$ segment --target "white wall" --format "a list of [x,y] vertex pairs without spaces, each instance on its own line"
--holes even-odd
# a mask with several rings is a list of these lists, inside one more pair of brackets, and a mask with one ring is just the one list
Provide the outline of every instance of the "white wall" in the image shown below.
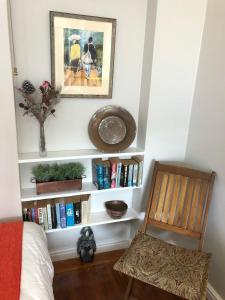
[[[28,79],[38,86],[45,79],[50,80],[50,55],[49,10],[80,14],[93,15],[117,19],[117,25],[115,55],[113,99],[109,100],[87,99],[63,99],[56,109],[56,118],[49,118],[46,123],[47,150],[94,148],[87,135],[88,122],[97,109],[106,105],[120,105],[127,109],[134,117],[138,125],[138,115],[140,96],[145,29],[147,0],[116,0],[112,2],[101,0],[93,0],[81,1],[67,0],[63,1],[59,0],[41,0],[37,2],[26,0],[12,0],[12,11],[17,65],[19,74],[15,84],[19,87],[24,79]],[[38,125],[34,118],[22,117],[22,112],[18,108],[18,97],[16,97],[18,133],[19,151],[23,152],[38,151]],[[94,231],[98,244],[116,244],[129,239],[130,233],[129,223],[104,226],[95,226]],[[76,255],[76,240],[80,232],[72,230],[66,232],[49,234],[49,247],[52,253],[56,257],[61,253],[67,253],[71,256]],[[91,202],[96,209],[102,200],[122,199],[130,201],[132,193],[107,193],[100,199],[91,198]]]
[[[137,122],[139,103],[145,28],[147,0],[115,0],[110,2],[102,0],[89,0],[85,1],[71,0],[42,0],[38,1],[22,0],[12,0],[16,57],[19,75],[18,79],[16,83],[18,87],[24,79],[28,79],[38,86],[44,79],[50,80],[50,53],[49,10],[81,14],[92,15],[115,18],[117,19],[117,26],[115,56],[113,97],[112,100],[80,99],[63,99],[56,109],[56,118],[49,118],[46,123],[46,130],[47,148],[48,150],[93,148],[88,136],[87,127],[91,117],[98,108],[111,104],[116,105],[120,105],[127,109],[134,117]],[[38,126],[34,119],[22,116],[22,111],[17,113],[18,117],[18,130],[19,148],[20,152],[38,151]]]
[[0,104],[1,102],[0,117],[0,189],[1,193],[0,202],[0,219],[16,217],[21,215],[21,208],[19,200],[19,180],[17,164],[17,150],[15,118],[14,102],[11,64],[10,57],[9,37],[8,30],[7,9],[6,0],[0,0],[0,28],[1,36],[0,59],[0,75],[1,97]]
[[[17,86],[25,79],[29,79],[36,84],[40,83],[43,79],[50,79],[50,55],[48,10],[71,12],[117,18],[118,23],[117,29],[113,100],[90,100],[64,99],[57,108],[57,118],[49,119],[46,124],[47,146],[49,150],[83,148],[92,147],[87,134],[87,127],[89,119],[96,109],[107,104],[120,104],[129,110],[141,127],[139,131],[139,144],[144,145],[144,140],[146,135],[146,143],[145,178],[148,178],[151,163],[152,159],[173,159],[180,160],[184,159],[192,98],[201,42],[205,11],[206,0],[196,1],[175,0],[168,2],[159,0],[157,6],[157,14],[155,23],[155,10],[147,13],[154,19],[146,21],[147,1],[121,1],[117,0],[110,3],[110,10],[106,1],[100,0],[82,2],[68,0],[63,2],[59,0],[51,1],[41,0],[35,4],[35,15],[32,1],[27,0],[18,1],[12,0],[15,38],[16,57],[19,74]],[[38,128],[34,119],[22,117],[22,112],[17,110],[19,147],[20,151],[36,151],[38,147]],[[156,1],[149,1],[148,9],[155,9]],[[54,236],[50,245],[53,249],[59,247],[55,243],[56,239]],[[152,68],[152,77],[150,81],[151,72],[147,70],[146,65]],[[145,24],[147,36],[144,44]],[[145,49],[145,57],[143,62],[143,53]],[[142,61],[144,65],[142,74]],[[148,96],[150,85],[150,97]],[[141,86],[141,75],[143,80]],[[141,106],[139,111],[139,102]]]
[[[152,159],[163,160],[178,160],[183,161],[185,157],[185,153],[191,108],[192,103],[202,37],[206,7],[206,0],[197,1],[193,0],[174,0],[168,1],[158,0],[155,30],[155,34],[152,64],[152,72],[151,79],[149,78],[150,89],[149,106],[147,120],[146,139],[145,174],[144,178],[146,183],[144,191],[147,191],[149,186],[146,182],[149,178],[151,163]],[[146,44],[145,48],[150,46]]]
[[200,167],[212,169],[218,173],[215,182],[211,207],[209,212],[209,216],[205,239],[205,250],[213,253],[213,255],[209,278],[210,282],[220,295],[225,299],[225,287],[224,283],[225,273],[225,226],[224,222],[225,202],[225,106],[225,37],[224,33],[225,23],[225,2],[222,0],[209,0],[208,5],[200,59],[199,69],[197,78],[195,95],[193,105],[190,126],[186,156],[186,161]]

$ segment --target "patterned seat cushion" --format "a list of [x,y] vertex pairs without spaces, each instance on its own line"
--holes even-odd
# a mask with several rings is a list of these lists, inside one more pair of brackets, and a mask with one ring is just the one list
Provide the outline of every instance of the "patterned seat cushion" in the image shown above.
[[195,250],[188,250],[184,248],[172,245],[143,233],[138,233],[135,237],[130,246],[121,258],[114,264],[114,269],[139,280],[167,291],[183,298],[194,300],[201,300],[206,299],[206,293],[208,270],[209,263],[211,255]]

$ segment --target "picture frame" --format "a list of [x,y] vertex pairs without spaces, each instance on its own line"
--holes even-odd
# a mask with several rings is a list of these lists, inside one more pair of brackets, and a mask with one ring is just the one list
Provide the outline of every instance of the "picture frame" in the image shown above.
[[98,17],[50,11],[50,33],[51,55],[51,80],[53,85],[61,88],[61,92],[60,97],[69,98],[112,98],[114,58],[115,50],[116,24],[116,19]]

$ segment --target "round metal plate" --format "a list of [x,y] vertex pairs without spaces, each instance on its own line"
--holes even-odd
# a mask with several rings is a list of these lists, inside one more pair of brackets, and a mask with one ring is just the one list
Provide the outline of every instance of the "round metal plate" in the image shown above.
[[126,135],[126,125],[122,119],[116,116],[110,116],[105,118],[100,122],[99,126],[98,131],[100,137],[105,143],[112,144],[117,144],[124,140],[124,139]]
[[97,111],[92,117],[89,123],[88,132],[89,130],[89,136],[93,144],[100,150],[104,152],[119,152],[127,148],[133,141],[135,137],[136,133],[136,125],[134,120],[130,113],[126,110],[121,107],[117,106],[106,106]]

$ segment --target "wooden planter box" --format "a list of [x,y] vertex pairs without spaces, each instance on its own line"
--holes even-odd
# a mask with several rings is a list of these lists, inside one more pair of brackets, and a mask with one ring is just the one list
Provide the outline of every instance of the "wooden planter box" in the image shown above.
[[56,192],[64,191],[69,190],[81,190],[82,188],[82,179],[76,179],[74,180],[57,181],[51,182],[36,183],[36,190],[37,194],[49,193]]

